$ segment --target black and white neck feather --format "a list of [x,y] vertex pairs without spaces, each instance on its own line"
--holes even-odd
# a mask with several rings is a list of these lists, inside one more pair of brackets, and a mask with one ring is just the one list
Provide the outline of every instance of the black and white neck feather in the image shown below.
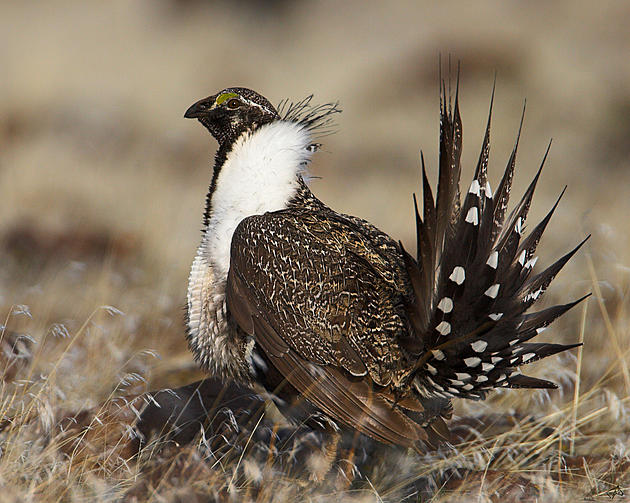
[[206,127],[219,143],[212,178],[207,197],[202,238],[189,276],[187,317],[189,342],[205,367],[225,375],[241,375],[245,369],[231,363],[234,359],[232,353],[246,351],[242,341],[230,341],[225,308],[225,284],[230,262],[230,245],[235,228],[246,217],[285,209],[303,184],[302,180],[312,155],[320,145],[313,140],[330,132],[331,116],[340,111],[336,103],[311,107],[312,96],[295,103],[283,102],[277,111],[269,101],[257,93],[245,88],[231,87],[192,105],[185,114],[185,118],[196,118]]

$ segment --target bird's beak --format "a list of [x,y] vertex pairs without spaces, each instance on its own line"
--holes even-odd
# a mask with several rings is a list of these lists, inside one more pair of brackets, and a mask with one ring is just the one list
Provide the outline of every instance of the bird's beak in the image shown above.
[[199,118],[207,115],[212,108],[214,104],[216,99],[216,94],[198,101],[188,108],[184,115],[185,118]]

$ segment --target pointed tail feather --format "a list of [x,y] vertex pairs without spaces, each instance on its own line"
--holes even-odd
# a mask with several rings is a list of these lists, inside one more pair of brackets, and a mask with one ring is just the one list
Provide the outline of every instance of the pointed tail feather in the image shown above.
[[414,292],[414,300],[406,307],[417,341],[409,347],[423,348],[411,376],[416,389],[425,396],[483,398],[490,389],[498,387],[527,388],[554,388],[554,383],[520,374],[515,368],[578,346],[544,343],[527,343],[554,320],[586,298],[533,313],[525,313],[543,293],[556,275],[588,238],[539,274],[531,275],[536,261],[535,250],[565,190],[545,217],[524,237],[524,226],[538,181],[549,151],[548,147],[537,173],[515,208],[506,216],[525,108],[520,123],[517,138],[504,173],[494,195],[488,180],[487,169],[490,146],[490,130],[494,89],[480,155],[473,179],[462,201],[460,191],[462,131],[457,88],[452,108],[442,83],[439,171],[437,191],[434,198],[422,158],[423,212],[419,211],[414,195],[418,253],[416,259],[403,250],[405,264]]

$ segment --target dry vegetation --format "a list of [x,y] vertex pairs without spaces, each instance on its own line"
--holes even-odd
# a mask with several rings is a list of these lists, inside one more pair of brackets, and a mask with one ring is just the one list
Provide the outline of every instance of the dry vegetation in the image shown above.
[[[630,303],[630,235],[626,217],[630,212],[630,41],[626,25],[630,10],[626,2],[583,3],[479,2],[472,6],[370,3],[217,2],[174,0],[95,3],[59,0],[43,3],[0,2],[0,235],[0,501],[400,501],[508,501],[625,500],[630,492]],[[202,378],[184,344],[183,315],[187,271],[197,243],[213,145],[197,124],[180,118],[191,102],[231,83],[255,88],[276,102],[313,93],[321,100],[341,100],[339,133],[326,139],[325,150],[313,164],[315,192],[336,209],[365,217],[407,243],[414,242],[410,195],[418,183],[417,150],[422,145],[434,176],[437,140],[437,51],[461,58],[465,161],[470,173],[479,147],[494,71],[498,71],[491,170],[496,180],[513,142],[523,97],[529,100],[515,191],[521,191],[534,172],[550,135],[555,143],[529,219],[542,217],[566,182],[570,187],[541,245],[541,265],[591,233],[593,238],[553,284],[540,307],[594,293],[591,299],[554,324],[540,339],[568,342],[584,340],[583,350],[536,365],[535,374],[560,382],[561,389],[552,393],[516,391],[495,394],[485,402],[456,403],[453,447],[421,457],[360,441],[355,451],[343,443],[329,464],[327,439],[284,428],[273,430],[273,411],[225,423],[190,444],[149,437],[141,450],[134,424],[150,390],[181,386]]]

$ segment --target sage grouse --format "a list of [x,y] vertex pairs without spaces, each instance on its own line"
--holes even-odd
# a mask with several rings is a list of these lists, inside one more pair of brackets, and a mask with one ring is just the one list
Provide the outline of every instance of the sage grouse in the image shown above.
[[474,178],[462,200],[459,187],[462,128],[456,92],[453,104],[442,85],[440,106],[439,178],[435,200],[422,161],[423,213],[416,206],[417,258],[413,258],[400,244],[363,219],[337,213],[318,200],[305,184],[309,159],[319,146],[315,141],[330,128],[331,116],[340,111],[335,103],[312,107],[310,98],[275,108],[267,99],[247,88],[231,87],[191,105],[184,117],[198,119],[219,143],[204,214],[203,235],[189,278],[187,312],[188,342],[198,362],[213,374],[247,383],[259,383],[286,403],[303,396],[322,424],[351,427],[379,441],[419,449],[437,444],[449,434],[444,420],[450,416],[450,398],[483,399],[492,388],[555,388],[555,383],[518,373],[517,367],[577,346],[528,342],[579,301],[526,314],[580,245],[540,273],[533,273],[536,247],[557,205],[524,237],[524,226],[540,170],[512,212],[506,212],[514,170],[518,139],[496,190],[492,191],[487,174],[491,109]]

